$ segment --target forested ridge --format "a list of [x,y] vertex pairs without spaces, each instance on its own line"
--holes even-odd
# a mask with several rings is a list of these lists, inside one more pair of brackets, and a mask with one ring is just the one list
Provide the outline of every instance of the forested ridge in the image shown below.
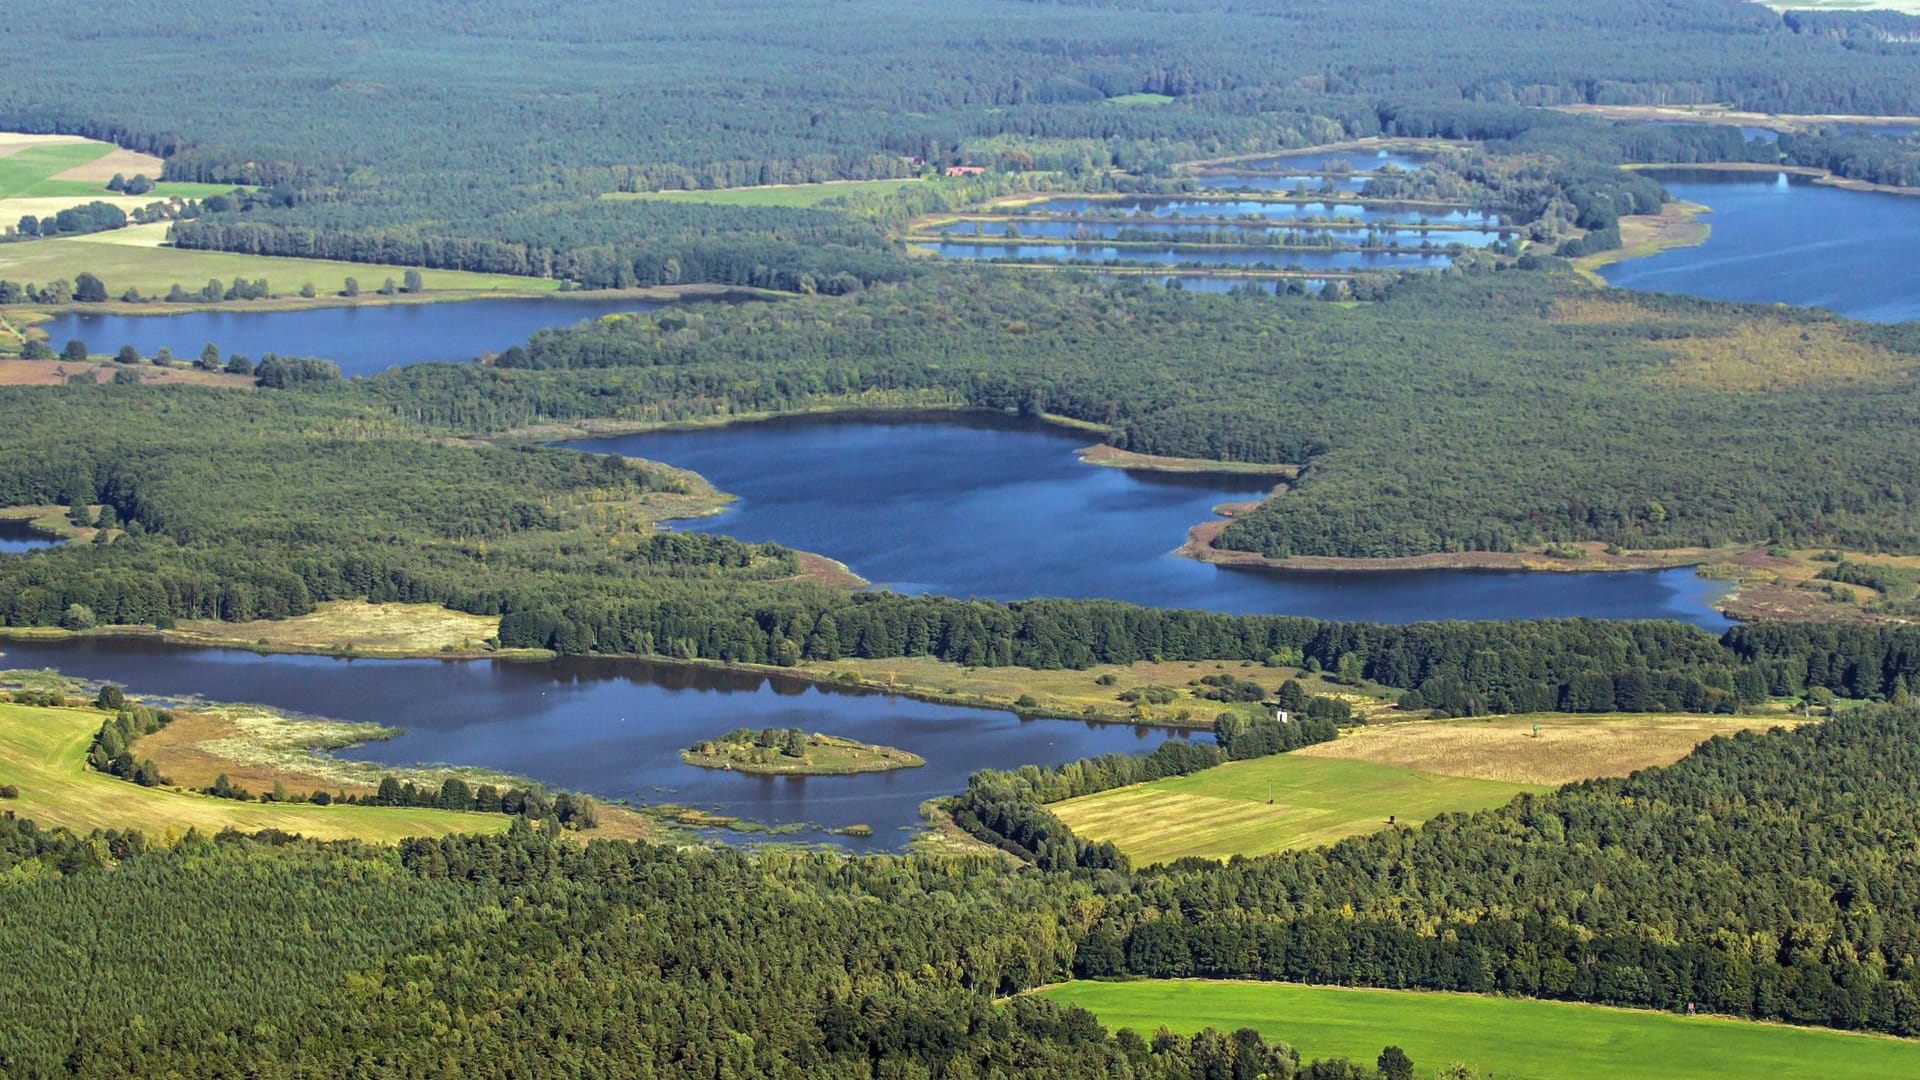
[[[1920,915],[1911,889],[1920,713],[1880,708],[1797,729],[1715,739],[1678,764],[1299,853],[1134,873],[1118,868],[1010,871],[988,859],[693,850],[600,840],[581,847],[518,828],[506,836],[404,842],[399,850],[190,834],[166,851],[124,833],[87,840],[0,817],[0,936],[14,976],[0,984],[0,1059],[14,1076],[198,1075],[596,1072],[736,1076],[1236,1076],[1372,1078],[1372,1070],[1316,1071],[1253,1036],[1111,1037],[1085,1014],[1006,995],[1075,973],[1243,976],[1391,987],[1424,986],[1675,1009],[1690,1001],[1729,1014],[1910,1034],[1920,1028],[1913,955]],[[150,947],[157,921],[173,927],[165,949]],[[57,941],[90,940],[83,964]],[[100,911],[140,912],[140,918],[98,919]]]

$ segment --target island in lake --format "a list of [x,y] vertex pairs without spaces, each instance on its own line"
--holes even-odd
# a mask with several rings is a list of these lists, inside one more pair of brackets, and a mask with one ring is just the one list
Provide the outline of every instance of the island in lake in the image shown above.
[[738,729],[716,739],[704,740],[680,752],[683,762],[700,767],[772,775],[842,775],[921,767],[926,760],[908,751],[820,733],[809,734],[794,728]]

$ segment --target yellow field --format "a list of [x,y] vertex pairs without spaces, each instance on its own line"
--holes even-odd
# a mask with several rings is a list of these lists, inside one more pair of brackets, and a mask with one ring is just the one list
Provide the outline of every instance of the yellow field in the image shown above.
[[1407,722],[1353,730],[1335,741],[1297,750],[1294,756],[1360,761],[1445,775],[1519,784],[1556,786],[1591,778],[1626,775],[1638,769],[1672,764],[1712,736],[1798,723],[1787,715],[1705,716],[1682,714],[1632,714],[1594,715],[1540,714],[1524,716]]
[[311,614],[285,619],[235,623],[212,620],[190,620],[179,623],[179,631],[213,641],[299,649],[344,649],[367,655],[391,654],[474,653],[498,634],[500,617],[471,615],[431,604],[371,603],[361,600],[321,602]]
[[0,807],[49,826],[63,826],[81,831],[99,828],[137,829],[156,837],[193,827],[209,833],[230,827],[244,831],[276,829],[322,839],[359,839],[386,843],[406,837],[505,831],[510,819],[504,815],[413,808],[244,803],[170,789],[144,787],[88,769],[84,757],[106,714],[93,709],[32,707],[0,703],[0,784],[17,786],[20,797],[0,802]]
[[1238,854],[1253,856],[1319,846],[1395,824],[1414,825],[1439,813],[1492,808],[1525,791],[1543,791],[1582,779],[1623,775],[1642,768],[1671,764],[1711,736],[1796,722],[1783,714],[1736,717],[1646,714],[1583,716],[1546,714],[1485,719],[1403,722],[1356,729],[1334,741],[1279,755],[1231,763],[1190,775],[1096,793],[1052,805],[1050,809],[1080,836],[1113,843],[1138,866],[1192,856],[1223,859]]

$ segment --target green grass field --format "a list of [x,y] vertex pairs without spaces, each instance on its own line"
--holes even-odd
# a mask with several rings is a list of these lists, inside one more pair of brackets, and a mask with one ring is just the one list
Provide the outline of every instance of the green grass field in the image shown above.
[[1170,96],[1161,94],[1144,92],[1137,92],[1111,97],[1106,100],[1108,104],[1127,106],[1159,106],[1172,103],[1175,99]]
[[[109,143],[81,142],[28,146],[0,158],[0,200],[25,197],[90,196],[108,198],[116,194],[106,189],[106,181],[54,179],[61,173],[96,161],[115,150]],[[159,201],[170,197],[197,198],[232,190],[233,185],[173,182],[156,183],[153,190],[142,197],[147,201]]]
[[209,833],[230,827],[245,831],[277,829],[323,839],[358,839],[388,843],[408,836],[503,832],[511,821],[506,815],[415,808],[246,803],[162,788],[146,788],[89,770],[84,758],[106,714],[96,710],[43,708],[0,703],[0,784],[18,787],[19,798],[0,801],[0,810],[10,810],[47,826],[65,826],[80,832],[98,828],[139,829],[153,836],[194,827]]
[[1190,775],[1105,791],[1055,804],[1049,808],[1077,833],[1087,838],[1113,842],[1137,866],[1191,856],[1226,858],[1236,854],[1259,855],[1317,846],[1383,828],[1391,814],[1399,824],[1415,824],[1441,812],[1479,809],[1501,805],[1520,792],[1545,788],[1515,783],[1437,775],[1373,762],[1285,754],[1231,763]]
[[1310,987],[1284,984],[1171,980],[1120,983],[1076,982],[1040,991],[1041,996],[1090,1009],[1107,1027],[1130,1027],[1148,1037],[1162,1025],[1187,1034],[1209,1025],[1227,1031],[1248,1026],[1296,1048],[1304,1059],[1344,1056],[1371,1065],[1385,1044],[1399,1045],[1414,1062],[1417,1077],[1460,1061],[1497,1080],[1588,1080],[1631,1077],[1635,1080],[1863,1080],[1920,1075],[1920,1042],[1735,1020],[1473,995]]
[[[169,224],[162,222],[85,236],[0,244],[0,279],[42,283],[90,272],[104,280],[110,296],[117,296],[131,285],[147,295],[164,295],[175,282],[194,292],[209,280],[266,279],[273,291],[290,297],[310,281],[322,295],[339,293],[347,277],[357,278],[363,294],[370,297],[388,276],[400,282],[406,267],[177,249],[160,246]],[[556,291],[557,281],[517,276],[426,269],[421,271],[424,287],[430,291],[535,293]]]
[[604,198],[619,201],[651,200],[688,202],[734,206],[805,208],[815,206],[827,200],[858,194],[889,193],[922,181],[915,179],[889,179],[881,180],[745,187],[708,190],[650,192],[622,192],[607,194]]

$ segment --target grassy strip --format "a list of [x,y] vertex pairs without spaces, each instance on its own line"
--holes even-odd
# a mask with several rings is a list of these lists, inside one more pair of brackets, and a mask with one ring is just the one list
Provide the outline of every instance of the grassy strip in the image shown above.
[[99,828],[138,829],[154,835],[193,828],[209,833],[229,828],[250,832],[273,828],[322,839],[357,839],[389,843],[408,836],[504,831],[510,820],[504,815],[417,808],[245,803],[164,788],[147,788],[89,770],[84,759],[93,737],[108,714],[89,708],[44,708],[0,703],[0,784],[18,788],[19,796],[0,807],[48,824],[84,831]]
[[1054,1001],[1088,1008],[1105,1024],[1150,1033],[1163,1025],[1187,1034],[1208,1025],[1229,1031],[1247,1026],[1293,1046],[1306,1059],[1342,1056],[1371,1065],[1385,1044],[1400,1045],[1424,1077],[1454,1062],[1465,1062],[1485,1075],[1543,1080],[1588,1080],[1595,1077],[1634,1077],[1638,1080],[1718,1080],[1729,1077],[1768,1077],[1772,1080],[1859,1080],[1920,1074],[1920,1042],[1713,1017],[1687,1017],[1655,1012],[1463,994],[1333,988],[1268,983],[1158,980],[1121,983],[1075,982],[1036,991]]

